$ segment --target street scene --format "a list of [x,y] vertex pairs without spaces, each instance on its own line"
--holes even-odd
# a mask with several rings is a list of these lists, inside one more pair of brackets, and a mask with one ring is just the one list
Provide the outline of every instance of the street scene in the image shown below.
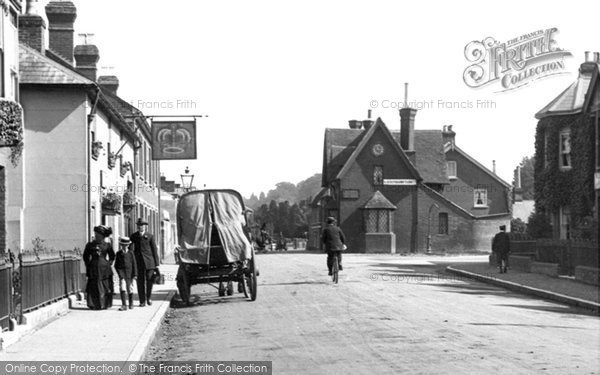
[[443,373],[556,374],[600,374],[600,253],[598,244],[600,193],[600,40],[594,30],[599,7],[577,0],[559,8],[537,1],[525,3],[509,0],[499,10],[470,0],[461,5],[444,2],[402,4],[386,0],[278,2],[274,0],[211,2],[200,0],[102,0],[0,0],[0,374],[439,374]]
[[228,297],[219,297],[214,287],[192,287],[193,305],[187,308],[176,298],[149,353],[151,360],[193,360],[197,358],[221,358],[225,360],[253,358],[273,361],[273,372],[278,374],[415,373],[571,373],[590,374],[598,372],[600,357],[597,348],[600,343],[600,321],[592,312],[542,300],[444,272],[447,266],[481,261],[481,256],[459,257],[396,257],[381,255],[352,254],[344,259],[344,269],[337,285],[326,276],[325,254],[266,254],[257,256],[261,269],[259,303],[251,303],[238,293]]

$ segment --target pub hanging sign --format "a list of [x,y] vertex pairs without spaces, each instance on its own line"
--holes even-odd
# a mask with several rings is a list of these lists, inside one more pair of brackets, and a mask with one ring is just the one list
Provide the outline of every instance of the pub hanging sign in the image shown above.
[[161,121],[159,122],[153,121],[152,126],[152,160],[172,160],[197,159],[196,140],[196,125],[195,121]]

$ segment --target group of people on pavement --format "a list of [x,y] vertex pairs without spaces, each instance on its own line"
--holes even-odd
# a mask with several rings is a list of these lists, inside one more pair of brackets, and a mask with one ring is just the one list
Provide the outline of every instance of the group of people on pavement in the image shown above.
[[154,236],[147,232],[148,222],[141,218],[136,223],[138,230],[129,237],[119,237],[119,249],[115,255],[110,239],[112,228],[102,225],[94,227],[94,239],[86,245],[83,255],[83,260],[86,267],[87,284],[86,286],[87,304],[90,309],[97,310],[106,309],[112,306],[112,302],[114,290],[112,269],[113,263],[119,279],[119,286],[122,303],[120,310],[133,309],[133,282],[136,281],[140,307],[152,305],[152,291],[155,278],[159,273],[158,267],[160,263]]

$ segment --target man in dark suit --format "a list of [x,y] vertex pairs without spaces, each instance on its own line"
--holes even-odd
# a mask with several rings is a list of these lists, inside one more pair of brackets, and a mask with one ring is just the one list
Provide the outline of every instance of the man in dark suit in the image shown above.
[[138,231],[132,234],[131,238],[138,271],[137,286],[140,303],[142,307],[146,304],[151,305],[152,303],[151,296],[153,284],[154,274],[160,263],[159,261],[157,249],[153,235],[147,232],[147,222],[140,217],[137,222]]
[[506,232],[506,225],[499,226],[500,232],[495,235],[492,244],[492,252],[494,253],[497,260],[500,271],[500,273],[506,273],[508,264],[508,257],[510,250],[510,240],[509,236]]
[[336,219],[332,217],[328,217],[326,227],[322,230],[321,241],[325,246],[325,250],[327,253],[327,266],[329,271],[329,275],[332,275],[332,268],[334,256],[334,252],[337,251],[339,252],[338,259],[339,271],[343,270],[342,265],[342,256],[341,251],[344,250],[345,242],[345,237],[343,231],[336,225]]

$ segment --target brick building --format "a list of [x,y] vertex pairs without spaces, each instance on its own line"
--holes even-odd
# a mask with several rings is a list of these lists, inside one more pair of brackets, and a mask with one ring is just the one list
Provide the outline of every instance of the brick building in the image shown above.
[[598,217],[600,178],[600,138],[599,133],[600,91],[600,54],[586,52],[586,60],[580,65],[578,79],[534,116],[539,120],[536,133],[535,176],[535,198],[536,211],[548,217],[552,226],[554,239],[569,239],[573,238],[598,239]]
[[319,248],[319,234],[326,216],[336,217],[347,237],[349,250],[359,252],[422,252],[431,249],[435,251],[489,250],[491,238],[501,224],[509,225],[511,203],[509,185],[466,153],[455,144],[455,133],[450,125],[441,130],[414,130],[416,110],[404,107],[400,111],[401,132],[390,131],[381,120],[349,121],[350,129],[326,129],[324,139],[322,184],[323,188],[313,201],[314,214],[310,221],[309,248]]

